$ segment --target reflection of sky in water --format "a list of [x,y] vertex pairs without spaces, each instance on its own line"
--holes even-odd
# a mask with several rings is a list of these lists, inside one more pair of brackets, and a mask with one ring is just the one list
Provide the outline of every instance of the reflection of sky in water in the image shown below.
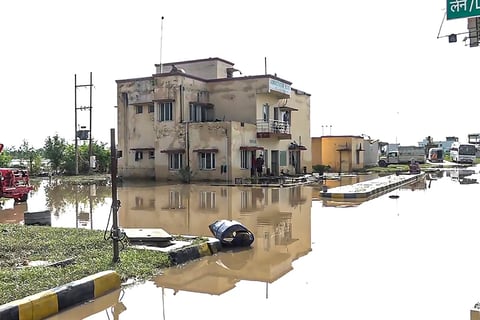
[[[34,192],[31,193],[27,202],[27,211],[33,212],[38,211],[42,211],[48,209],[52,211],[51,225],[55,227],[89,228],[89,229],[104,230],[107,226],[107,224],[111,207],[111,198],[105,198],[97,204],[90,206],[89,201],[66,201],[61,208],[47,208],[47,196],[45,191],[45,187],[48,183],[48,180],[42,180],[41,182]],[[101,188],[108,188],[104,186],[97,186],[96,189]],[[84,197],[90,199],[88,194],[84,194]],[[92,200],[95,196],[95,192],[93,192]]]
[[46,209],[46,197],[44,187],[45,186],[47,182],[45,181],[41,181],[40,185],[33,191],[32,190],[27,201],[27,211],[42,211],[48,209],[47,207]]

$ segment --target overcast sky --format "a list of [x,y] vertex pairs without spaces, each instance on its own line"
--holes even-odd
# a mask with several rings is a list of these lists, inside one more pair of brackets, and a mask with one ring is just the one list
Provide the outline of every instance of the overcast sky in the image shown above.
[[[200,1],[196,0],[170,1],[115,1],[85,0],[79,1],[27,0],[23,1],[4,1],[0,4],[1,52],[0,66],[1,110],[0,141],[8,147],[20,145],[24,139],[37,148],[43,146],[45,138],[57,134],[73,143],[75,128],[75,73],[79,84],[88,84],[91,71],[93,75],[93,120],[92,131],[94,139],[110,144],[110,128],[116,128],[116,80],[148,76],[155,72],[154,65],[160,62],[160,46],[162,63],[216,57],[230,61],[245,75],[264,75],[266,58],[267,72],[292,82],[292,87],[311,94],[311,136],[367,134],[373,138],[405,145],[416,144],[429,134],[436,140],[444,140],[446,136],[457,136],[462,140],[467,140],[467,134],[480,132],[478,87],[480,48],[465,47],[461,34],[456,44],[449,44],[447,38],[436,39],[440,31],[440,36],[466,31],[466,19],[448,20],[440,27],[445,12],[446,0],[415,1],[355,0],[331,1],[269,1]],[[77,106],[89,105],[89,88],[77,89]],[[88,126],[89,111],[78,111],[78,124]],[[161,16],[165,17],[161,36]]]

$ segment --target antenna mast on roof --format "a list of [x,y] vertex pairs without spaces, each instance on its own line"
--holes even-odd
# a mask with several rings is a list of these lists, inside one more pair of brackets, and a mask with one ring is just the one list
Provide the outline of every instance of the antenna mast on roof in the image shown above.
[[162,52],[163,34],[163,24],[164,16],[162,16],[161,19],[161,29],[160,46],[160,60],[159,67],[160,73],[163,73],[162,58]]

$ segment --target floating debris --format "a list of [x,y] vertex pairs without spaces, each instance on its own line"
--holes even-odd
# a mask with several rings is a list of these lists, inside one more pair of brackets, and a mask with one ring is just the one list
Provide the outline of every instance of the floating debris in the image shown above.
[[212,233],[222,244],[227,246],[242,247],[250,246],[254,242],[254,237],[253,233],[240,223],[234,220],[217,220],[217,221],[209,225],[209,228]]

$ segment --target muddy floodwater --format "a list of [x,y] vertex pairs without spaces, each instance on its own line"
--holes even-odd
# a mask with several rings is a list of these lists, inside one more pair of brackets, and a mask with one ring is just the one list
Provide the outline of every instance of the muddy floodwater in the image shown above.
[[[122,228],[162,228],[172,234],[187,234],[211,236],[208,225],[217,219],[236,219],[256,234],[252,249],[224,252],[176,267],[163,270],[162,274],[145,283],[127,286],[95,301],[54,316],[48,319],[238,319],[402,319],[470,319],[470,311],[480,299],[479,255],[480,239],[480,212],[477,207],[480,190],[478,167],[465,170],[445,170],[426,175],[425,179],[363,202],[325,201],[319,197],[321,185],[280,188],[259,188],[236,186],[131,184],[118,187],[118,196],[120,200],[119,221]],[[1,222],[21,223],[21,211],[50,208],[52,212],[52,226],[104,229],[108,222],[111,200],[109,186],[72,187],[60,189],[63,195],[55,195],[55,189],[43,181],[27,203],[13,209],[6,203],[0,213]],[[343,183],[338,180],[325,182],[332,188]]]

